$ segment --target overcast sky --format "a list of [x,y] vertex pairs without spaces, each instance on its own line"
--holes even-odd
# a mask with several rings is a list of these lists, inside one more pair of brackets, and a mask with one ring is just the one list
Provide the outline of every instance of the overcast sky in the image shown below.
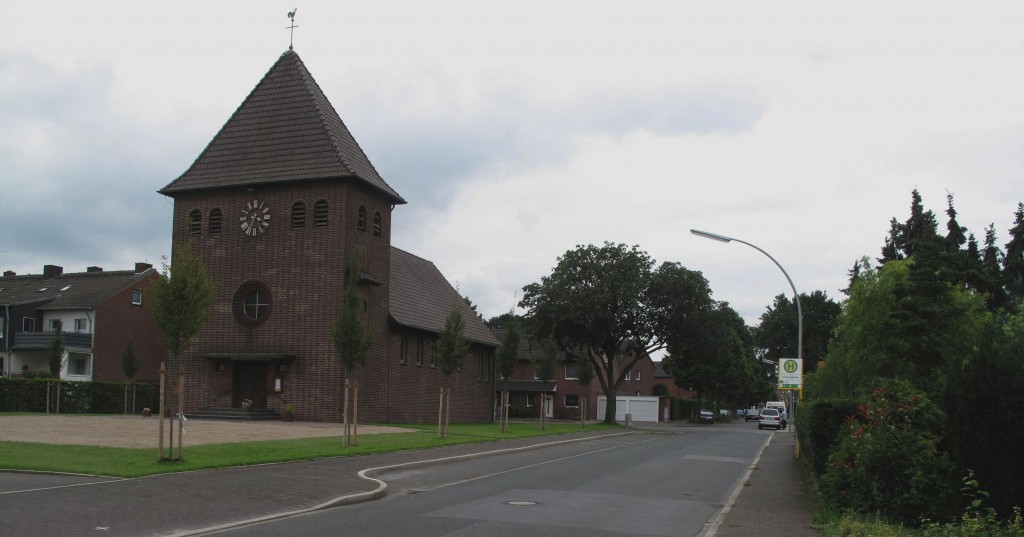
[[738,243],[724,244],[693,236],[688,229],[702,229],[752,242],[775,256],[804,294],[819,289],[838,300],[855,259],[878,256],[892,216],[905,221],[915,187],[944,230],[947,191],[953,194],[961,222],[980,239],[991,222],[1005,245],[1017,202],[1024,200],[1024,2],[831,2],[537,1],[211,2],[32,2],[0,0],[0,269],[39,274],[44,264],[62,265],[70,273],[95,264],[109,270],[132,268],[137,260],[157,264],[170,250],[172,201],[155,192],[183,173],[289,44],[287,12],[298,6],[293,46],[384,179],[410,203],[394,209],[393,245],[431,260],[488,318],[510,310],[525,286],[550,273],[560,255],[580,244],[625,243],[705,274],[714,292],[753,324],[777,294],[792,294],[782,273],[762,253]]

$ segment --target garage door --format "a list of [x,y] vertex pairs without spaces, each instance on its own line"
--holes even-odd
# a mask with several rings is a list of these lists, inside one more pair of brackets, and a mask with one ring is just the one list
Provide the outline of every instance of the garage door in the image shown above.
[[[633,397],[621,396],[616,398],[616,414],[615,421],[624,423],[627,412],[632,415],[632,421],[637,422],[658,422],[659,397]],[[605,420],[605,411],[607,398],[604,396],[599,396],[598,401],[598,421]]]

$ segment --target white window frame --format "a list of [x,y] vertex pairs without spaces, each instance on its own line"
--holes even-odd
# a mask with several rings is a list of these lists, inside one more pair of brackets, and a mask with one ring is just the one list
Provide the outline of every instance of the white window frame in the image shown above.
[[[92,362],[92,358],[91,354],[74,352],[69,352],[67,358],[66,371],[66,375],[76,377],[91,377]],[[72,366],[76,363],[84,364],[84,372],[72,372]]]
[[[579,408],[580,404],[580,399],[579,394],[564,394],[563,404],[567,408]],[[576,404],[570,406],[568,399],[570,397],[576,397]]]
[[626,373],[624,380],[628,381],[631,380],[631,376],[632,370],[627,370]]
[[142,298],[143,294],[141,290],[133,290],[131,293],[131,305],[142,305]]
[[88,333],[89,329],[89,324],[87,318],[76,318],[74,321],[74,327],[75,333]]
[[[565,380],[578,380],[578,367],[576,363],[566,363],[565,368],[565,372],[564,376]],[[570,376],[570,367],[572,370],[572,376]]]
[[63,331],[63,324],[61,319],[49,319],[49,331],[54,332]]

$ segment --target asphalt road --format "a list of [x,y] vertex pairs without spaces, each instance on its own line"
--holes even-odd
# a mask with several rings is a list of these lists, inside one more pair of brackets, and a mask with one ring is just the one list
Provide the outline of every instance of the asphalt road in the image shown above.
[[510,536],[607,537],[628,535],[699,536],[724,507],[771,433],[738,423],[675,430],[680,434],[640,434],[572,443],[555,447],[376,475],[389,483],[389,494],[381,500],[332,509],[237,530],[229,535],[288,536],[352,535],[369,536]]

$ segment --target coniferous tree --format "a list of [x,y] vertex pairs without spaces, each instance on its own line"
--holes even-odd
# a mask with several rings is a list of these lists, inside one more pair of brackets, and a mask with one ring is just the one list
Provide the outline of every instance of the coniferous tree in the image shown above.
[[1002,263],[1003,257],[1003,252],[996,244],[997,239],[994,224],[990,224],[986,231],[984,245],[982,252],[982,270],[986,288],[985,292],[989,295],[988,306],[990,310],[998,310],[1006,305],[1006,297],[1003,285]]
[[1015,216],[1014,224],[1010,231],[1010,240],[1005,246],[1005,253],[1002,265],[1002,273],[1006,294],[1006,306],[1013,311],[1019,311],[1024,297],[1024,203],[1019,203]]

